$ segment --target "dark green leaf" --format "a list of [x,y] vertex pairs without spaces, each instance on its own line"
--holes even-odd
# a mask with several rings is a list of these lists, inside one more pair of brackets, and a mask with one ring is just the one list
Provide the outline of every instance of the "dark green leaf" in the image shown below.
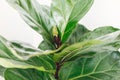
[[54,50],[56,48],[52,45],[50,45],[44,41],[42,41],[39,46],[38,48],[42,50]]
[[78,24],[76,28],[71,35],[67,42],[70,44],[73,44],[79,42],[79,41],[83,35],[89,32],[90,32],[86,27],[80,24]]
[[[96,49],[96,53],[93,57],[89,58],[81,58],[77,59],[74,61],[65,63],[63,67],[61,69],[59,73],[59,76],[60,80],[119,80],[120,78],[120,54],[116,49],[114,52],[114,45],[113,47],[109,49],[109,46],[108,49],[104,49],[106,48],[102,49],[101,49],[97,51]],[[120,46],[120,41],[119,43],[119,48]]]
[[33,69],[7,69],[4,74],[5,80],[55,80],[53,76],[53,75],[43,72],[38,71]]
[[88,33],[81,37],[79,41],[82,41],[89,40],[97,38],[101,36],[103,36],[110,33],[120,30],[120,29],[112,27],[113,26],[103,26],[105,27],[100,27]]
[[58,27],[62,34],[61,38],[63,43],[66,41],[67,41],[67,40],[75,28],[77,23],[88,11],[91,7],[93,3],[94,0],[52,0],[52,9],[51,7],[52,15],[53,17],[55,22],[56,22],[57,27]]

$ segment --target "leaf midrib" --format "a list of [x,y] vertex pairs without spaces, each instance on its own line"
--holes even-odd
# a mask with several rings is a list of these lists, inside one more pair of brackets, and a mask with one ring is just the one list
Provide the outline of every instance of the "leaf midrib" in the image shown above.
[[120,69],[116,69],[112,70],[106,70],[97,72],[93,72],[83,75],[78,76],[70,79],[68,80],[73,80],[84,77],[95,74],[106,73],[104,72],[115,71],[120,71]]

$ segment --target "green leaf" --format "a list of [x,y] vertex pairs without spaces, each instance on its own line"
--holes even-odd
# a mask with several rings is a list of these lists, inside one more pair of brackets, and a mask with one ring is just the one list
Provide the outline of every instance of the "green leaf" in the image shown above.
[[86,27],[80,24],[78,24],[76,28],[71,35],[67,42],[70,44],[73,44],[79,42],[79,41],[83,35],[84,35],[89,32],[90,32]]
[[38,48],[42,50],[54,50],[56,48],[52,45],[50,45],[44,41],[42,41],[39,46]]
[[97,38],[101,36],[103,36],[116,31],[120,30],[120,29],[112,27],[113,26],[103,26],[105,27],[100,27],[82,36],[79,41],[81,41],[79,42],[89,40]]
[[47,44],[52,45],[53,45],[52,42],[53,42],[52,33],[50,32],[52,28],[52,20],[50,14],[50,10],[48,6],[39,5],[37,1],[35,0],[7,0],[8,3],[12,6],[19,12],[21,16],[29,26],[42,35],[42,36],[46,42]]
[[73,31],[75,29],[76,25],[81,18],[88,12],[92,5],[94,0],[52,0],[52,8],[51,6],[52,15],[57,26],[61,32],[62,34],[61,38],[63,43],[66,42],[70,35]]
[[68,47],[67,47],[57,54],[54,55],[54,60],[57,61],[61,60],[61,62],[70,60],[72,58],[76,59],[76,58],[85,56],[86,57],[90,57],[95,54],[94,53],[93,51],[92,53],[89,51],[96,49],[94,50],[98,50],[100,48],[102,50],[101,48],[104,47],[105,42],[106,44],[110,44],[108,43],[116,41],[118,40],[119,42],[120,38],[120,30],[118,31],[116,31],[114,32],[100,37],[92,40],[89,40],[81,42],[71,45]]
[[[100,40],[101,42],[101,43],[94,45],[89,46],[91,47],[85,47],[79,50],[75,50],[71,52],[71,53],[66,56],[68,57],[64,57],[64,59],[67,58],[65,59],[70,60],[71,59],[72,60],[77,58],[78,57],[86,56],[86,54],[92,55],[96,53],[93,51],[98,50],[104,50],[105,47],[107,50],[107,46],[109,49],[114,49],[116,48],[116,51],[119,47],[120,48],[119,44],[120,40],[120,31],[116,31],[116,32],[102,36],[103,37],[96,38],[96,40]],[[90,51],[93,50],[92,52]],[[112,48],[111,47],[112,45]]]
[[92,48],[91,53],[89,51],[87,52],[91,54],[94,53],[96,54],[94,56],[90,58],[82,57],[70,62],[66,62],[62,67],[59,73],[59,76],[60,80],[119,80],[120,76],[119,78],[120,72],[120,52],[117,51],[116,45],[120,47],[120,40],[119,42],[111,43],[107,47],[106,45],[101,47],[99,47],[99,49],[94,47],[94,51]]
[[[8,41],[2,37],[0,37],[0,65],[6,68],[17,68],[26,69],[30,68],[42,71],[51,72],[53,73],[55,68],[55,64],[52,58],[52,56],[48,55],[52,53],[52,51],[44,52],[38,49],[36,49],[27,44],[12,42]],[[53,52],[54,54],[54,51]]]
[[0,67],[0,76],[3,77],[4,77],[4,73],[6,69],[7,68],[5,68],[1,66]]
[[[81,42],[81,43],[77,43],[69,46],[64,49],[60,52],[58,54],[54,54],[54,60],[57,62],[57,61],[61,61],[62,62],[64,61],[64,59],[68,59],[64,57],[69,56],[69,55],[72,56],[73,54],[76,54],[78,51],[81,51],[82,49],[90,47],[94,45],[95,45],[102,43],[100,40],[90,40],[91,41]],[[79,53],[81,56],[84,55],[84,53],[81,53],[79,52]],[[90,56],[91,54],[86,54],[87,56]],[[71,54],[72,54],[72,55]]]
[[38,71],[34,69],[7,69],[4,74],[5,80],[55,80],[53,76],[54,75],[52,75],[48,73]]

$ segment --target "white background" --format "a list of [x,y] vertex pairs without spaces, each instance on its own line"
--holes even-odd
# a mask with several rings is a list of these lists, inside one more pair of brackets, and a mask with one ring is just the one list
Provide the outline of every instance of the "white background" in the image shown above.
[[[42,40],[41,36],[38,35],[40,34],[38,34],[33,30],[22,20],[17,12],[18,11],[16,11],[11,7],[7,4],[5,0],[0,0],[0,35],[2,35],[3,36],[9,40],[17,40],[29,43],[37,47],[37,44]],[[107,26],[109,25],[120,28],[120,0],[95,0],[95,1],[91,9],[88,13],[80,22],[82,24],[86,25],[89,29],[93,30],[95,28],[102,26]],[[42,4],[50,5],[51,0],[37,0]]]

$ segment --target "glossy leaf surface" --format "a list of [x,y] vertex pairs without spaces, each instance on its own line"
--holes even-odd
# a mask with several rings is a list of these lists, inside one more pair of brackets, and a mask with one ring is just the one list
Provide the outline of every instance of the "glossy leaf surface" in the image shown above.
[[109,50],[98,51],[92,58],[81,58],[76,60],[72,62],[65,63],[64,65],[61,69],[59,74],[60,78],[60,80],[119,80],[120,68],[119,61],[120,63],[120,53],[116,51],[111,50],[107,49]]
[[55,80],[53,76],[47,73],[38,71],[33,69],[7,69],[5,72],[5,80]]
[[57,27],[58,27],[62,34],[61,38],[63,43],[68,39],[70,35],[76,27],[76,25],[81,18],[86,14],[91,7],[93,3],[94,0],[52,0],[52,11],[51,9],[52,15],[53,17],[55,22],[56,22]]
[[87,33],[91,31],[87,29],[84,25],[78,24],[75,30],[71,33],[70,37],[67,42],[70,44],[73,44],[79,42],[79,41],[81,38],[83,36]]
[[54,44],[52,44],[53,40],[52,37],[52,33],[50,32],[52,28],[52,24],[53,22],[50,15],[50,8],[47,6],[41,5],[35,0],[7,0],[8,3],[12,6],[19,12],[21,16],[27,24],[37,32],[42,35],[43,38],[47,44],[52,45]]
[[44,52],[38,49],[36,49],[27,44],[25,44],[13,42],[8,41],[2,37],[0,37],[0,65],[1,65],[6,68],[19,68],[23,69],[32,68],[42,71],[47,71],[47,69],[49,73],[49,70],[54,70],[55,66],[54,65],[54,61],[53,63],[52,57],[49,56],[49,51],[47,55],[46,53],[48,52]]

